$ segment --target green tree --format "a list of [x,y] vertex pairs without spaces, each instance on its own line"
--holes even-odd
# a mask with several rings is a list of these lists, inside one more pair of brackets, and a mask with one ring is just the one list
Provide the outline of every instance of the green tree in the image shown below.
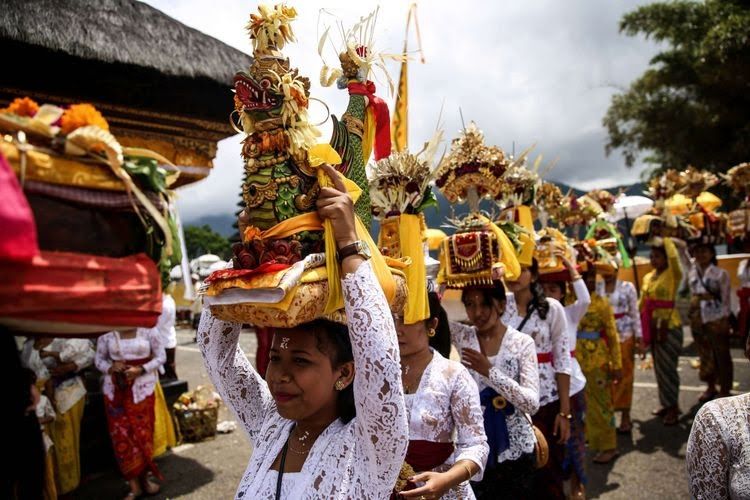
[[603,122],[608,131],[607,154],[617,149],[621,151],[628,166],[632,166],[640,155],[658,171],[668,168],[682,169],[689,165],[721,172],[741,162],[750,160],[750,2],[737,0],[676,0],[643,6],[625,15],[620,22],[620,31],[629,36],[641,34],[662,44],[662,49],[650,62],[649,68],[622,93],[614,95]]
[[212,230],[209,225],[205,224],[201,226],[186,226],[184,230],[186,247],[189,257],[192,259],[208,253],[215,254],[225,260],[229,259],[232,255],[231,246],[228,239]]

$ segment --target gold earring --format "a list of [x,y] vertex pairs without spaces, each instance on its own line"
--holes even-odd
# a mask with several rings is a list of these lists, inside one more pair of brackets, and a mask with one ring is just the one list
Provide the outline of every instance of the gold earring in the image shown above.
[[335,384],[335,389],[339,391],[343,390],[345,387],[345,385],[343,381],[341,380],[337,380]]
[[428,337],[432,338],[433,337],[436,335],[436,331],[435,328],[430,328],[428,332]]

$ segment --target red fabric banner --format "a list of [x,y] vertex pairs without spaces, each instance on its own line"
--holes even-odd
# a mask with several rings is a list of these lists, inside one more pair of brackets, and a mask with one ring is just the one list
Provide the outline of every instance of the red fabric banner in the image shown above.
[[[391,151],[390,118],[389,111],[386,101],[375,95],[376,89],[374,82],[368,80],[366,83],[355,82],[349,83],[348,88],[350,94],[357,95],[363,95],[367,97],[374,111],[376,123],[376,128],[374,146],[374,159],[377,161],[390,155]],[[363,160],[367,162],[367,157]]]
[[[160,275],[154,262],[144,254],[120,258],[114,258],[76,253],[43,251],[29,263],[23,264],[0,261],[0,275],[4,276],[0,284],[0,317],[12,318],[82,325],[153,327],[156,323],[162,307]],[[67,325],[64,331],[71,331],[71,326]]]

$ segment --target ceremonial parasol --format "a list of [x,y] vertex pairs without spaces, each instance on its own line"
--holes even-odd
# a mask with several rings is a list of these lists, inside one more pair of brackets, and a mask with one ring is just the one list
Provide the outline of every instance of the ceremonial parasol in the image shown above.
[[633,260],[633,270],[634,282],[637,292],[639,292],[639,281],[637,267],[637,263],[635,259],[635,253],[636,249],[632,239],[631,230],[631,219],[634,219],[646,213],[653,207],[654,201],[647,197],[634,195],[632,196],[621,195],[615,203],[613,209],[614,213],[611,217],[612,221],[616,222],[624,219],[627,230],[627,246]]

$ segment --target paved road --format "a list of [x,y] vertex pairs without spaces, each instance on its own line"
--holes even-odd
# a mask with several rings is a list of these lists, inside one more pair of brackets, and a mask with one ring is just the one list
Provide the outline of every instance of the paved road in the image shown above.
[[[635,425],[632,436],[619,436],[620,456],[613,465],[605,466],[588,463],[589,476],[588,494],[590,498],[613,499],[687,499],[686,475],[684,469],[685,446],[694,414],[697,409],[696,402],[701,390],[696,370],[689,365],[695,355],[689,332],[686,336],[686,346],[679,367],[682,384],[680,403],[684,413],[678,426],[666,428],[649,413],[658,406],[658,401],[653,369],[645,366],[637,368],[633,416]],[[231,434],[219,436],[213,440],[193,445],[182,445],[158,460],[159,465],[166,478],[162,493],[152,498],[181,498],[197,500],[213,500],[231,498],[247,464],[251,449],[243,432],[239,430]],[[187,330],[179,330],[177,359],[178,373],[192,388],[199,384],[210,384],[192,333]],[[87,479],[74,498],[85,499],[118,498],[128,492],[124,483],[114,471]],[[741,349],[736,348],[731,351],[735,362],[735,381],[739,381],[739,392],[750,392],[750,362],[743,358]],[[250,358],[254,361],[255,335],[249,333],[242,336],[240,344]],[[219,419],[231,419],[229,412],[223,408]]]

